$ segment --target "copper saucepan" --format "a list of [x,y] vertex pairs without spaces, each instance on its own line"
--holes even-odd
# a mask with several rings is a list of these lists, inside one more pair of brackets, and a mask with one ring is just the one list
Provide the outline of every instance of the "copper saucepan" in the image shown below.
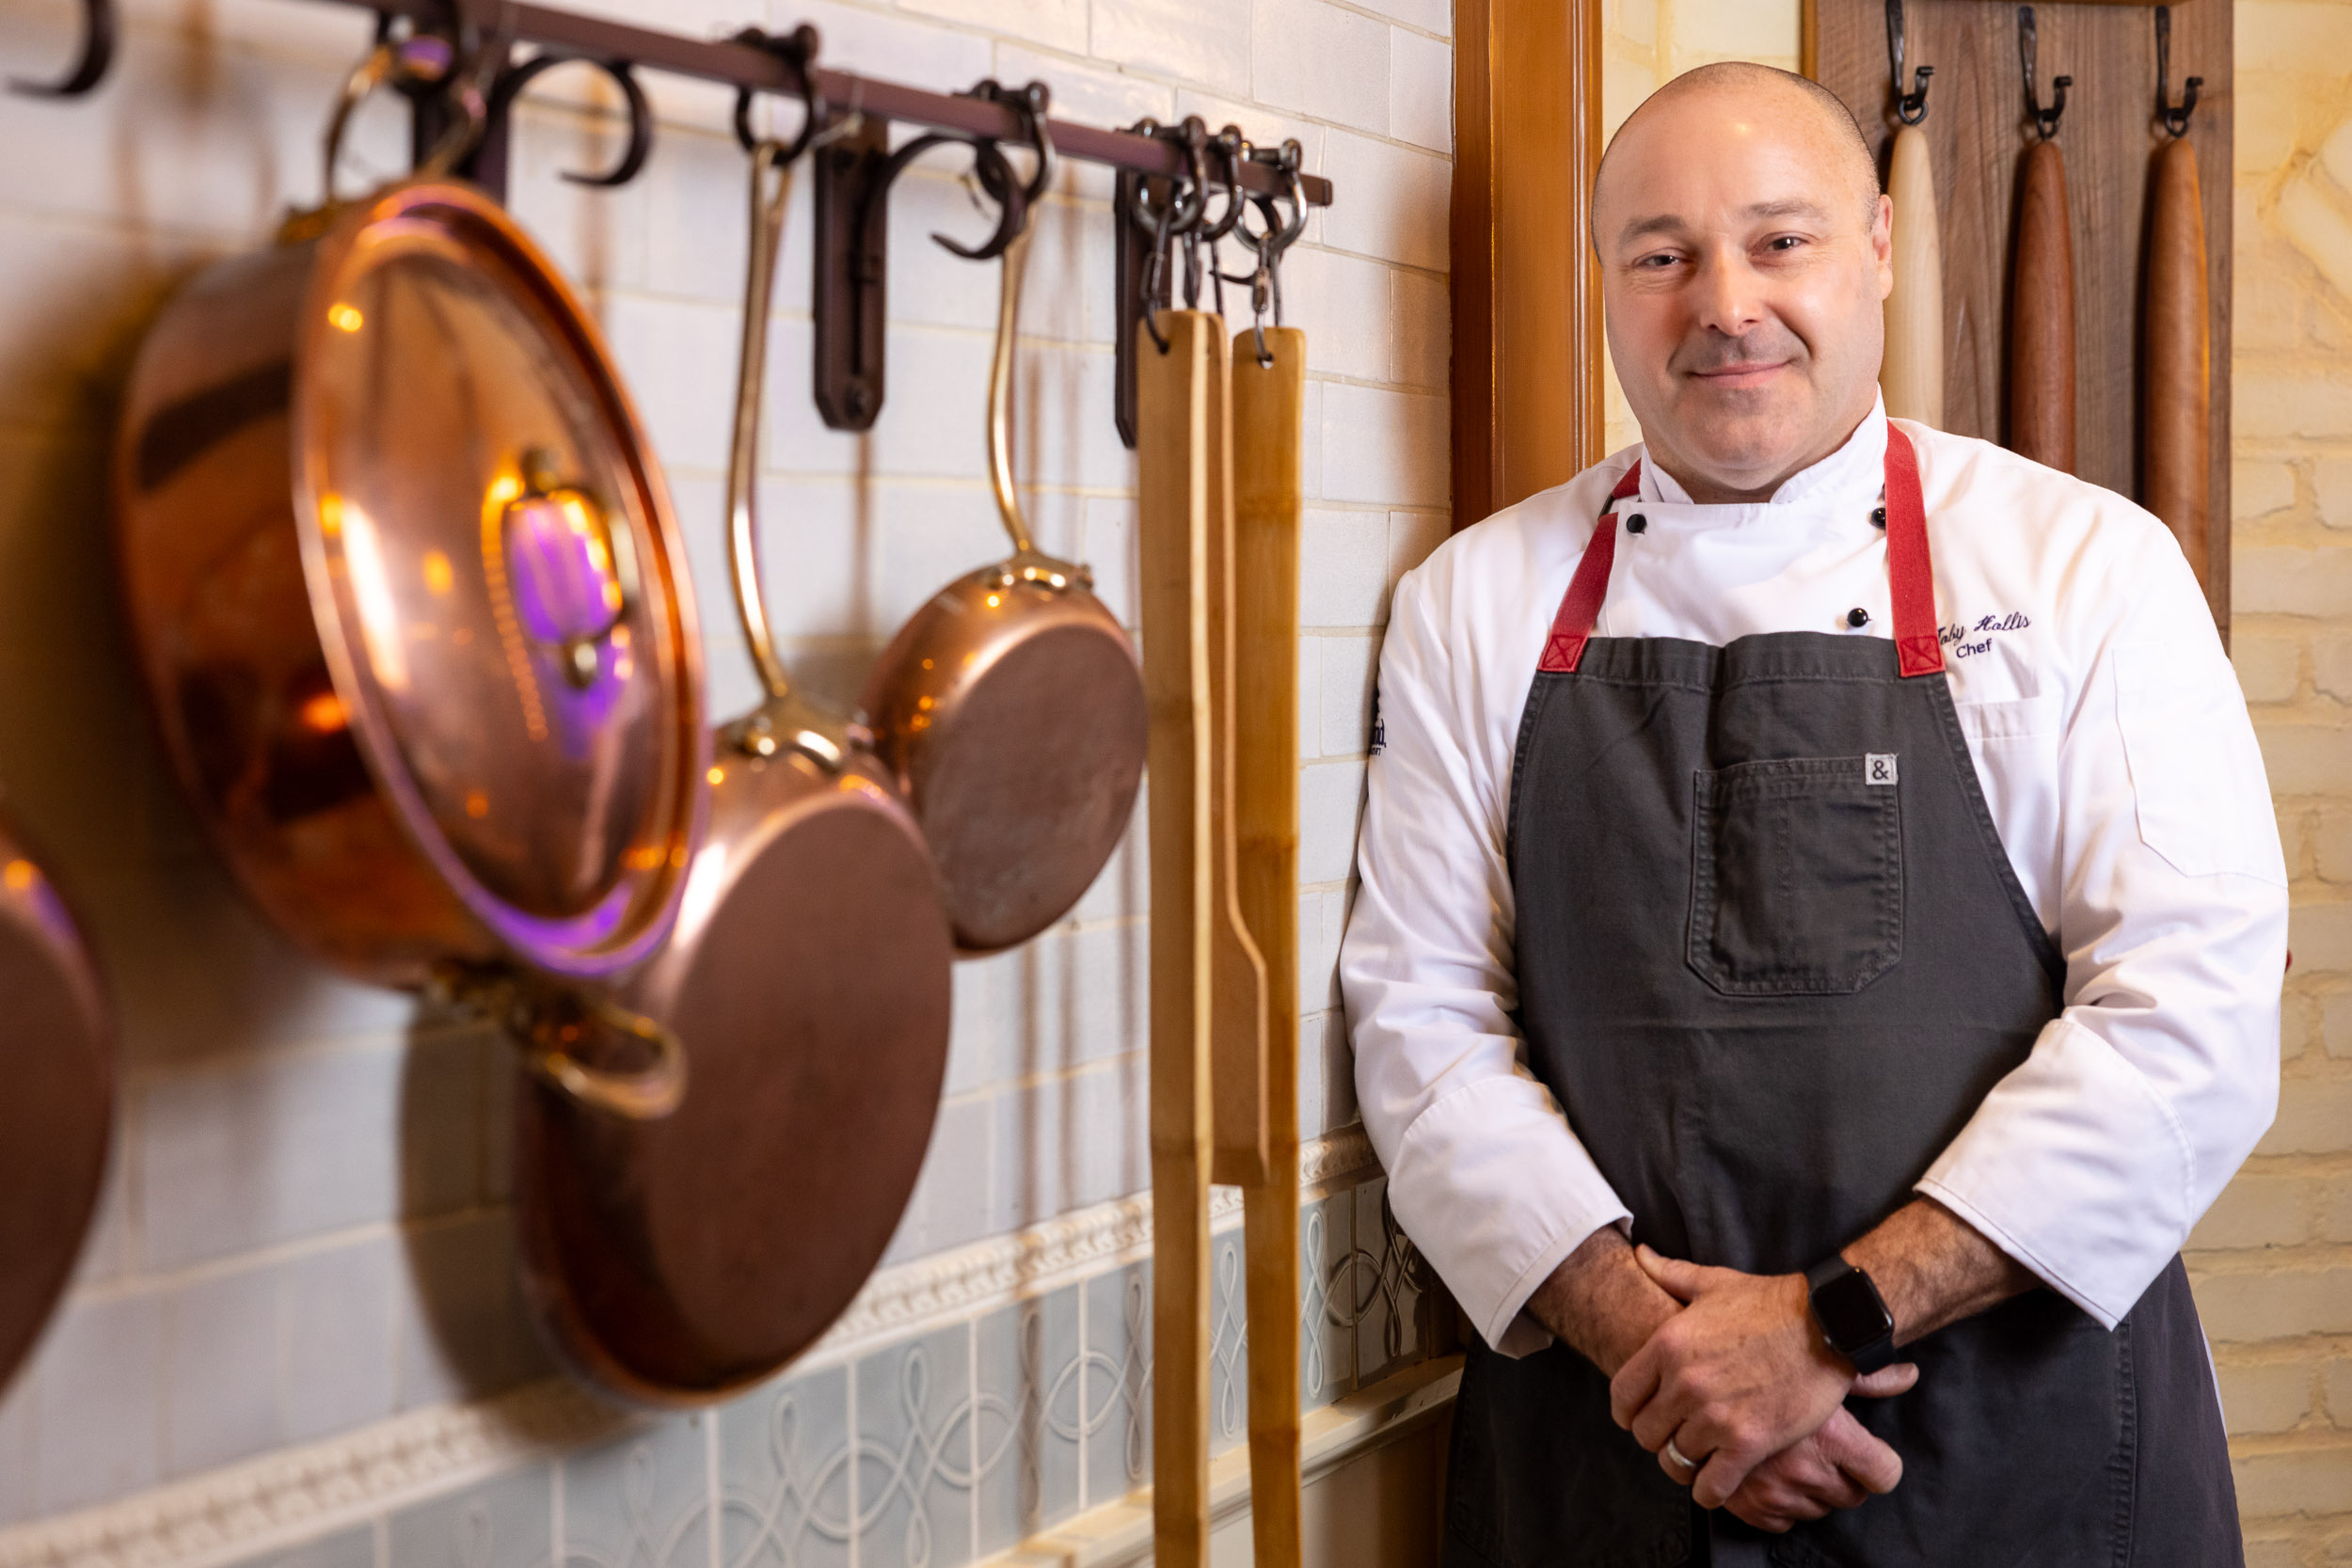
[[[275,248],[207,268],[167,305],[135,363],[115,469],[119,570],[139,660],[175,772],[246,891],[294,942],[362,980],[405,987],[443,986],[501,1020],[540,1074],[605,1111],[659,1116],[676,1101],[685,1066],[675,1038],[580,989],[644,961],[669,935],[707,805],[699,643],[682,549],[663,481],[596,331],[548,261],[485,195],[436,175],[453,143],[416,179],[290,220]],[[330,130],[328,161],[351,105],[397,68],[381,47],[352,76]],[[582,1043],[617,1033],[624,1043],[592,1067]]]
[[535,1305],[569,1363],[611,1391],[647,1404],[706,1403],[770,1375],[816,1339],[850,1302],[887,1247],[919,1172],[933,1123],[947,1052],[953,950],[924,837],[855,730],[794,692],[762,609],[755,490],[768,311],[793,150],[767,141],[753,148],[753,236],[729,477],[732,571],[739,610],[768,698],[715,737],[710,838],[694,862],[672,943],[629,985],[623,1000],[674,1027],[691,1054],[694,1074],[675,1116],[635,1125],[587,1116],[548,1091],[526,1096],[519,1109],[518,1202],[523,1252]]
[[0,1074],[5,1074],[11,1124],[0,1141],[0,1390],[24,1361],[69,1281],[97,1203],[110,1134],[115,1096],[114,1027],[96,967],[66,907],[32,854],[11,830],[0,824],[0,992],[9,1011],[9,1027],[0,1034]]
[[[999,316],[989,388],[988,461],[996,507],[1013,546],[1012,556],[946,585],[906,623],[874,666],[860,699],[881,758],[892,769],[932,848],[958,946],[968,955],[995,951],[1033,937],[1071,909],[1096,877],[1129,825],[1149,738],[1145,696],[1134,648],[1115,618],[1092,592],[1089,568],[1044,555],[1034,546],[1022,515],[1010,464],[1009,409],[1019,299],[1028,231],[1024,226],[1004,251]],[[1033,135],[1041,160],[1028,193],[1041,193],[1053,166],[1041,84],[1007,96]],[[1025,200],[1008,181],[999,199]]]

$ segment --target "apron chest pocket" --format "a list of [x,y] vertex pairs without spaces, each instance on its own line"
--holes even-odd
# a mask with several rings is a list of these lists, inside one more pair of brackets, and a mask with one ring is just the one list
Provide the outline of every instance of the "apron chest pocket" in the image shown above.
[[1687,950],[1690,967],[1718,991],[1731,995],[1820,995],[1856,993],[1900,958],[1902,897],[1899,784],[1893,757],[1763,760],[1694,774],[1691,912]]

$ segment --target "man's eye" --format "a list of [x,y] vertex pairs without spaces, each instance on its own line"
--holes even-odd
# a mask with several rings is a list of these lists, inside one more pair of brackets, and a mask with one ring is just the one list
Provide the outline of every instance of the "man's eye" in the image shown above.
[[1638,269],[1661,270],[1674,264],[1677,259],[1671,254],[1661,253],[1645,256],[1638,260],[1634,264]]
[[1768,248],[1778,251],[1786,251],[1803,245],[1805,242],[1802,236],[1785,235],[1774,237],[1767,242]]

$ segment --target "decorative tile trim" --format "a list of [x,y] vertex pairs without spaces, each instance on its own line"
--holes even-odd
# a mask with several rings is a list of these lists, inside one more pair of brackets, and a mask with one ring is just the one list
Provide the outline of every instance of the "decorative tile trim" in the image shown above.
[[[439,1493],[623,1428],[632,1418],[571,1383],[552,1380],[480,1402],[418,1411],[304,1447],[291,1448],[78,1513],[0,1529],[0,1568],[206,1568],[321,1534],[391,1506]],[[860,1352],[1108,1270],[1150,1254],[1152,1205],[1148,1194],[1074,1212],[1028,1229],[880,1271],[800,1365],[804,1368],[851,1358]],[[1332,1185],[1375,1167],[1372,1150],[1360,1129],[1351,1129],[1301,1147],[1302,1190]],[[1218,1187],[1212,1197],[1212,1226],[1222,1229],[1241,1217],[1240,1190]]]
[[501,1471],[518,1460],[611,1432],[629,1418],[570,1383],[548,1382],[474,1404],[438,1407],[392,1418],[347,1434],[216,1470],[91,1510],[0,1531],[0,1568],[199,1568],[314,1535],[375,1509]]

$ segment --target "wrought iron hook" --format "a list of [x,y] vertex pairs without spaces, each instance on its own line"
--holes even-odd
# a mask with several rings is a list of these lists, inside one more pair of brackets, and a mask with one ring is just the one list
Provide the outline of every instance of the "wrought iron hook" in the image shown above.
[[1924,119],[1929,83],[1934,71],[1934,67],[1916,67],[1914,88],[1907,92],[1903,88],[1906,45],[1903,0],[1886,0],[1886,23],[1892,83],[1898,119],[1905,125],[1916,125]]
[[84,22],[80,50],[73,68],[54,83],[18,77],[9,79],[10,90],[27,96],[56,98],[81,96],[93,89],[104,78],[110,67],[117,35],[117,16],[113,0],[83,0]]
[[1000,145],[992,137],[931,133],[906,142],[885,160],[867,191],[861,218],[866,253],[877,253],[889,191],[896,180],[915,158],[936,147],[952,144],[969,148],[974,157],[974,176],[999,209],[995,230],[977,246],[968,246],[946,234],[934,231],[931,238],[949,252],[969,261],[999,258],[1022,232],[1031,209],[1052,180],[1057,160],[1045,117],[1051,90],[1040,81],[1020,89],[1008,89],[986,78],[966,94],[1010,106],[1021,119],[1039,160],[1028,182],[1018,182]]
[[[831,111],[816,84],[813,66],[819,45],[816,29],[805,23],[783,38],[755,27],[741,29],[729,41],[763,50],[780,59],[791,70],[805,110],[803,124],[784,153],[784,163],[795,162],[823,130]],[[739,89],[733,118],[735,133],[745,151],[756,151],[764,140],[752,130],[751,110],[757,89],[746,87]]]
[[2186,135],[2203,80],[2201,75],[2185,78],[2183,100],[2177,107],[2172,104],[2169,85],[2170,6],[2159,5],[2154,12],[2158,78],[2158,118],[2170,135],[2177,139]]
[[2051,103],[2045,108],[2040,101],[2037,78],[2037,33],[2034,7],[2022,4],[2019,8],[2019,47],[2026,99],[2040,139],[2047,141],[2056,135],[2065,105],[2067,89],[2074,84],[2071,75],[2058,75],[2052,80],[2053,95]]
[[629,119],[629,142],[618,163],[601,175],[566,170],[562,177],[569,182],[600,187],[616,187],[628,183],[641,171],[650,152],[654,136],[654,120],[649,103],[629,61],[550,52],[502,71],[495,80],[487,109],[493,126],[503,121],[525,87],[535,77],[557,66],[577,62],[594,65],[619,87],[626,99]]

